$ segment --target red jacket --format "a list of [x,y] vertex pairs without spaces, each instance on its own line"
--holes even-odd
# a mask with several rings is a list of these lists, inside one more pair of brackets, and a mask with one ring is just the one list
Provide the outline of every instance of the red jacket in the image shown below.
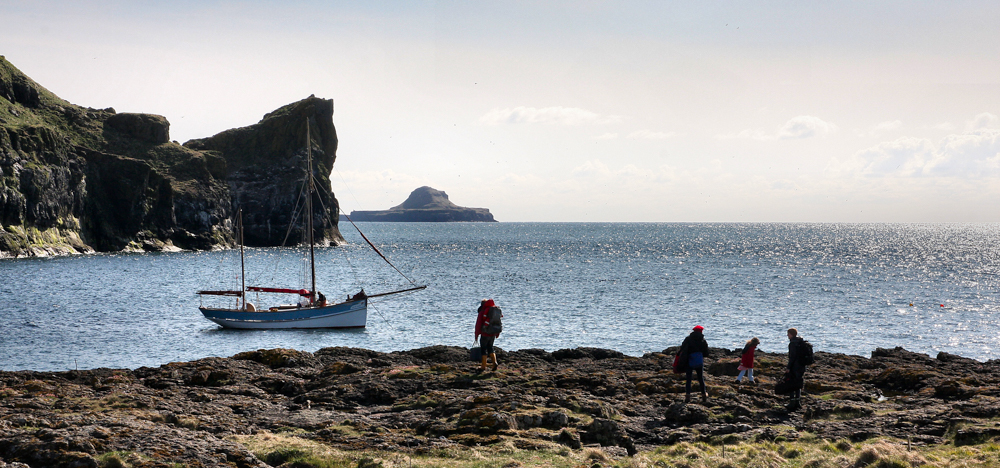
[[487,303],[481,305],[478,309],[478,315],[475,327],[475,338],[477,339],[481,336],[479,335],[496,337],[497,335],[482,334],[483,327],[487,321],[487,315],[491,307],[495,307],[495,303],[491,298],[485,302]]
[[754,357],[755,353],[756,345],[747,344],[744,348],[741,358],[741,367],[752,369],[754,366]]

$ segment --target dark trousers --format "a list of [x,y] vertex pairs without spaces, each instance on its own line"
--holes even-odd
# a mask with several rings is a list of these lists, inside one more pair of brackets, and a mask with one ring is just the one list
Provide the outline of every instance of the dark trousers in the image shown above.
[[700,387],[700,392],[705,394],[705,385],[703,373],[703,366],[699,366],[697,367],[688,367],[686,374],[686,391],[689,395],[691,392],[691,386],[692,382],[693,372],[697,372],[697,376]]
[[494,348],[494,344],[496,337],[494,336],[482,335],[480,341],[480,346],[482,350],[483,356],[495,353]]
[[790,396],[793,399],[799,399],[801,396],[801,391],[804,385],[804,380],[805,366],[794,366],[788,369],[792,373],[793,382],[795,382],[795,389]]

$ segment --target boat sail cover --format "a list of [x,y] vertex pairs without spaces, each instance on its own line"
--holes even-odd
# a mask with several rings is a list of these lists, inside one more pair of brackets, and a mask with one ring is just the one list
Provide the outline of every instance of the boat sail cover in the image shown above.
[[250,286],[245,289],[254,292],[281,293],[296,294],[303,296],[311,296],[312,294],[306,289],[273,288],[263,287]]

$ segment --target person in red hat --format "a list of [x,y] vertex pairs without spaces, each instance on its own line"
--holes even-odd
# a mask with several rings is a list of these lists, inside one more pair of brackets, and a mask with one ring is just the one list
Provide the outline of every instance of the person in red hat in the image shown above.
[[498,367],[494,346],[498,333],[487,333],[486,328],[489,322],[488,317],[490,309],[497,308],[493,299],[483,299],[477,311],[478,316],[475,327],[475,339],[480,342],[482,352],[480,372],[485,371],[490,360],[492,360],[492,370],[496,371]]
[[707,402],[708,396],[705,385],[703,372],[704,360],[709,355],[709,348],[703,334],[704,327],[699,325],[694,327],[692,331],[685,339],[682,344],[680,349],[681,359],[688,363],[686,374],[686,394],[685,403],[690,402],[691,398],[691,388],[693,373],[697,373],[702,398],[702,402]]

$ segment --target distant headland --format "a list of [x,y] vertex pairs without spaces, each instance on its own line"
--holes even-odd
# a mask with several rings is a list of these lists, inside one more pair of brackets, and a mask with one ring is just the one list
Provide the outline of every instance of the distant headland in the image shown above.
[[471,208],[458,206],[451,202],[445,192],[426,186],[414,190],[403,203],[387,210],[377,211],[352,211],[350,218],[354,221],[414,222],[497,222],[487,208]]

